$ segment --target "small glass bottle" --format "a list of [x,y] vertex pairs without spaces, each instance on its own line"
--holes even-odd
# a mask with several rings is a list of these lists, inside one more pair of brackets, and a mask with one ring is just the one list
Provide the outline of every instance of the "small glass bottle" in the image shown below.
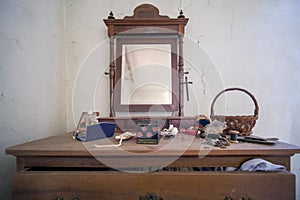
[[92,125],[96,123],[96,116],[92,110],[89,110],[86,116],[85,121],[86,126]]

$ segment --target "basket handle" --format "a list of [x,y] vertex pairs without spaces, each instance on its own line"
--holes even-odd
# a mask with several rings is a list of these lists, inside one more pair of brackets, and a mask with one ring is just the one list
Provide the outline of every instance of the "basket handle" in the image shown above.
[[254,116],[257,120],[258,118],[259,107],[257,102],[255,98],[251,93],[246,90],[242,88],[228,88],[224,90],[220,92],[219,92],[213,100],[211,106],[211,116],[209,117],[213,118],[214,116],[214,105],[218,97],[222,94],[228,91],[232,91],[236,90],[244,92],[250,96],[253,101],[255,105]]

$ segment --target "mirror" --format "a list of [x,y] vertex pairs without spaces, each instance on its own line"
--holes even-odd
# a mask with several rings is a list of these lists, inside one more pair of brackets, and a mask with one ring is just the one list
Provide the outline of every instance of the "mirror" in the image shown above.
[[121,104],[126,105],[135,104],[139,105],[148,104],[172,104],[172,92],[171,61],[171,44],[123,44],[122,50],[121,83]]
[[177,38],[173,37],[168,38],[155,36],[139,37],[121,36],[116,39],[117,48],[116,51],[117,55],[116,70],[116,88],[115,93],[116,97],[115,101],[116,111],[147,112],[156,108],[157,111],[172,111],[178,109],[178,94],[177,61],[177,48],[176,44]]
[[112,12],[109,15],[104,21],[108,29],[110,58],[109,71],[105,73],[109,75],[110,87],[110,117],[114,117],[117,112],[173,112],[177,112],[177,116],[183,116],[183,87],[184,83],[183,44],[184,30],[188,20],[182,13],[176,18],[171,18],[167,16],[159,14],[159,9],[150,4],[142,4],[135,8],[132,16],[126,16],[122,19],[115,19]]

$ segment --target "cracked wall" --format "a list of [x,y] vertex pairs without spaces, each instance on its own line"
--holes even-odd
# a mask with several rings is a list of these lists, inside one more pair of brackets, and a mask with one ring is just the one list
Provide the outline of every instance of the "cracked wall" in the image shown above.
[[[146,2],[141,0],[121,1],[88,0],[40,1],[4,1],[0,2],[1,15],[0,47],[0,98],[1,120],[0,128],[1,148],[58,133],[67,127],[68,132],[73,130],[77,122],[79,113],[95,107],[103,116],[108,116],[108,78],[102,75],[108,68],[108,53],[107,30],[102,20],[108,16],[109,11],[113,11],[116,18],[122,18],[126,15],[131,15],[136,6]],[[239,86],[250,90],[259,101],[260,108],[259,119],[254,130],[260,136],[276,136],[282,140],[300,145],[298,114],[300,110],[299,98],[300,94],[299,68],[300,58],[300,14],[297,9],[300,5],[299,1],[247,0],[151,0],[147,2],[158,7],[161,14],[177,17],[180,9],[184,10],[184,15],[190,19],[186,28],[186,36],[184,44],[185,69],[190,72],[189,79],[195,83],[190,87],[190,101],[185,104],[185,115],[205,114],[209,115],[210,102],[216,93],[225,87]],[[246,96],[228,95],[225,108],[221,108],[216,111],[234,114],[247,114],[252,112],[253,106]],[[14,168],[14,158],[6,156],[0,154],[1,164],[6,167],[1,175],[1,194],[8,196],[9,186]],[[297,187],[296,191],[300,191],[300,158],[297,154],[292,160],[292,169],[297,175]],[[77,113],[73,112],[76,105]],[[296,199],[300,199],[299,192]],[[47,115],[46,119],[41,117]]]
[[2,0],[0,3],[0,105],[0,162],[1,166],[0,177],[0,199],[11,199],[12,181],[12,176],[15,171],[15,158],[12,156],[5,155],[5,148],[22,143],[61,133],[66,131],[66,106],[64,62],[63,1],[10,1]]
[[[255,133],[262,136],[276,136],[282,140],[300,145],[300,138],[298,133],[300,121],[297,116],[300,111],[300,105],[298,101],[300,94],[299,80],[300,48],[300,15],[296,8],[300,6],[299,1],[245,0],[241,1],[237,0],[152,0],[148,2],[158,7],[161,14],[177,17],[180,9],[189,20],[186,29],[186,36],[184,42],[185,69],[190,72],[189,79],[195,83],[189,87],[190,101],[185,103],[185,115],[205,114],[209,116],[210,103],[213,97],[223,88],[236,86],[245,88],[254,94],[260,105],[259,119],[254,129]],[[68,129],[71,130],[79,116],[79,112],[74,114],[74,105],[84,110],[92,107],[99,111],[102,116],[108,116],[108,78],[102,75],[108,68],[108,60],[104,58],[108,55],[107,29],[101,19],[107,18],[108,14],[112,9],[116,18],[122,18],[126,15],[132,15],[133,10],[136,6],[146,2],[139,0],[131,1],[111,1],[103,3],[102,1],[89,1],[88,3],[80,1],[66,1],[66,31],[68,82],[73,83],[80,78],[81,84],[89,81],[78,74],[87,74],[88,70],[98,69],[96,77],[100,77],[99,81],[94,84],[92,93],[82,93],[89,96],[88,101],[80,97],[79,86],[70,84],[67,89],[68,103],[72,100],[73,104],[68,104]],[[226,97],[226,105],[222,104],[215,112],[233,114],[252,114],[254,109],[252,101],[245,95],[233,94]],[[298,155],[292,158],[292,169],[297,175],[297,191],[300,191],[300,159]],[[74,100],[74,86],[78,90]],[[296,197],[300,199],[299,192]],[[76,40],[76,44],[71,43]]]

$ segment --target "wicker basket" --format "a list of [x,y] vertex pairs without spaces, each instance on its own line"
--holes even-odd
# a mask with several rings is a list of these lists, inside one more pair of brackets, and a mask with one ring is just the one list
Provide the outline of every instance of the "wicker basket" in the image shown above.
[[[232,130],[238,131],[240,136],[247,136],[252,134],[252,129],[254,126],[258,117],[258,113],[259,109],[258,104],[255,98],[251,93],[244,89],[240,88],[228,88],[217,94],[217,95],[213,100],[211,106],[211,117],[210,115],[211,120],[218,120],[226,123],[227,127],[223,132],[223,133],[228,134]],[[240,116],[233,116],[215,115],[214,112],[214,106],[215,102],[219,96],[228,91],[240,91],[244,92],[250,96],[253,101],[255,105],[254,115]]]

